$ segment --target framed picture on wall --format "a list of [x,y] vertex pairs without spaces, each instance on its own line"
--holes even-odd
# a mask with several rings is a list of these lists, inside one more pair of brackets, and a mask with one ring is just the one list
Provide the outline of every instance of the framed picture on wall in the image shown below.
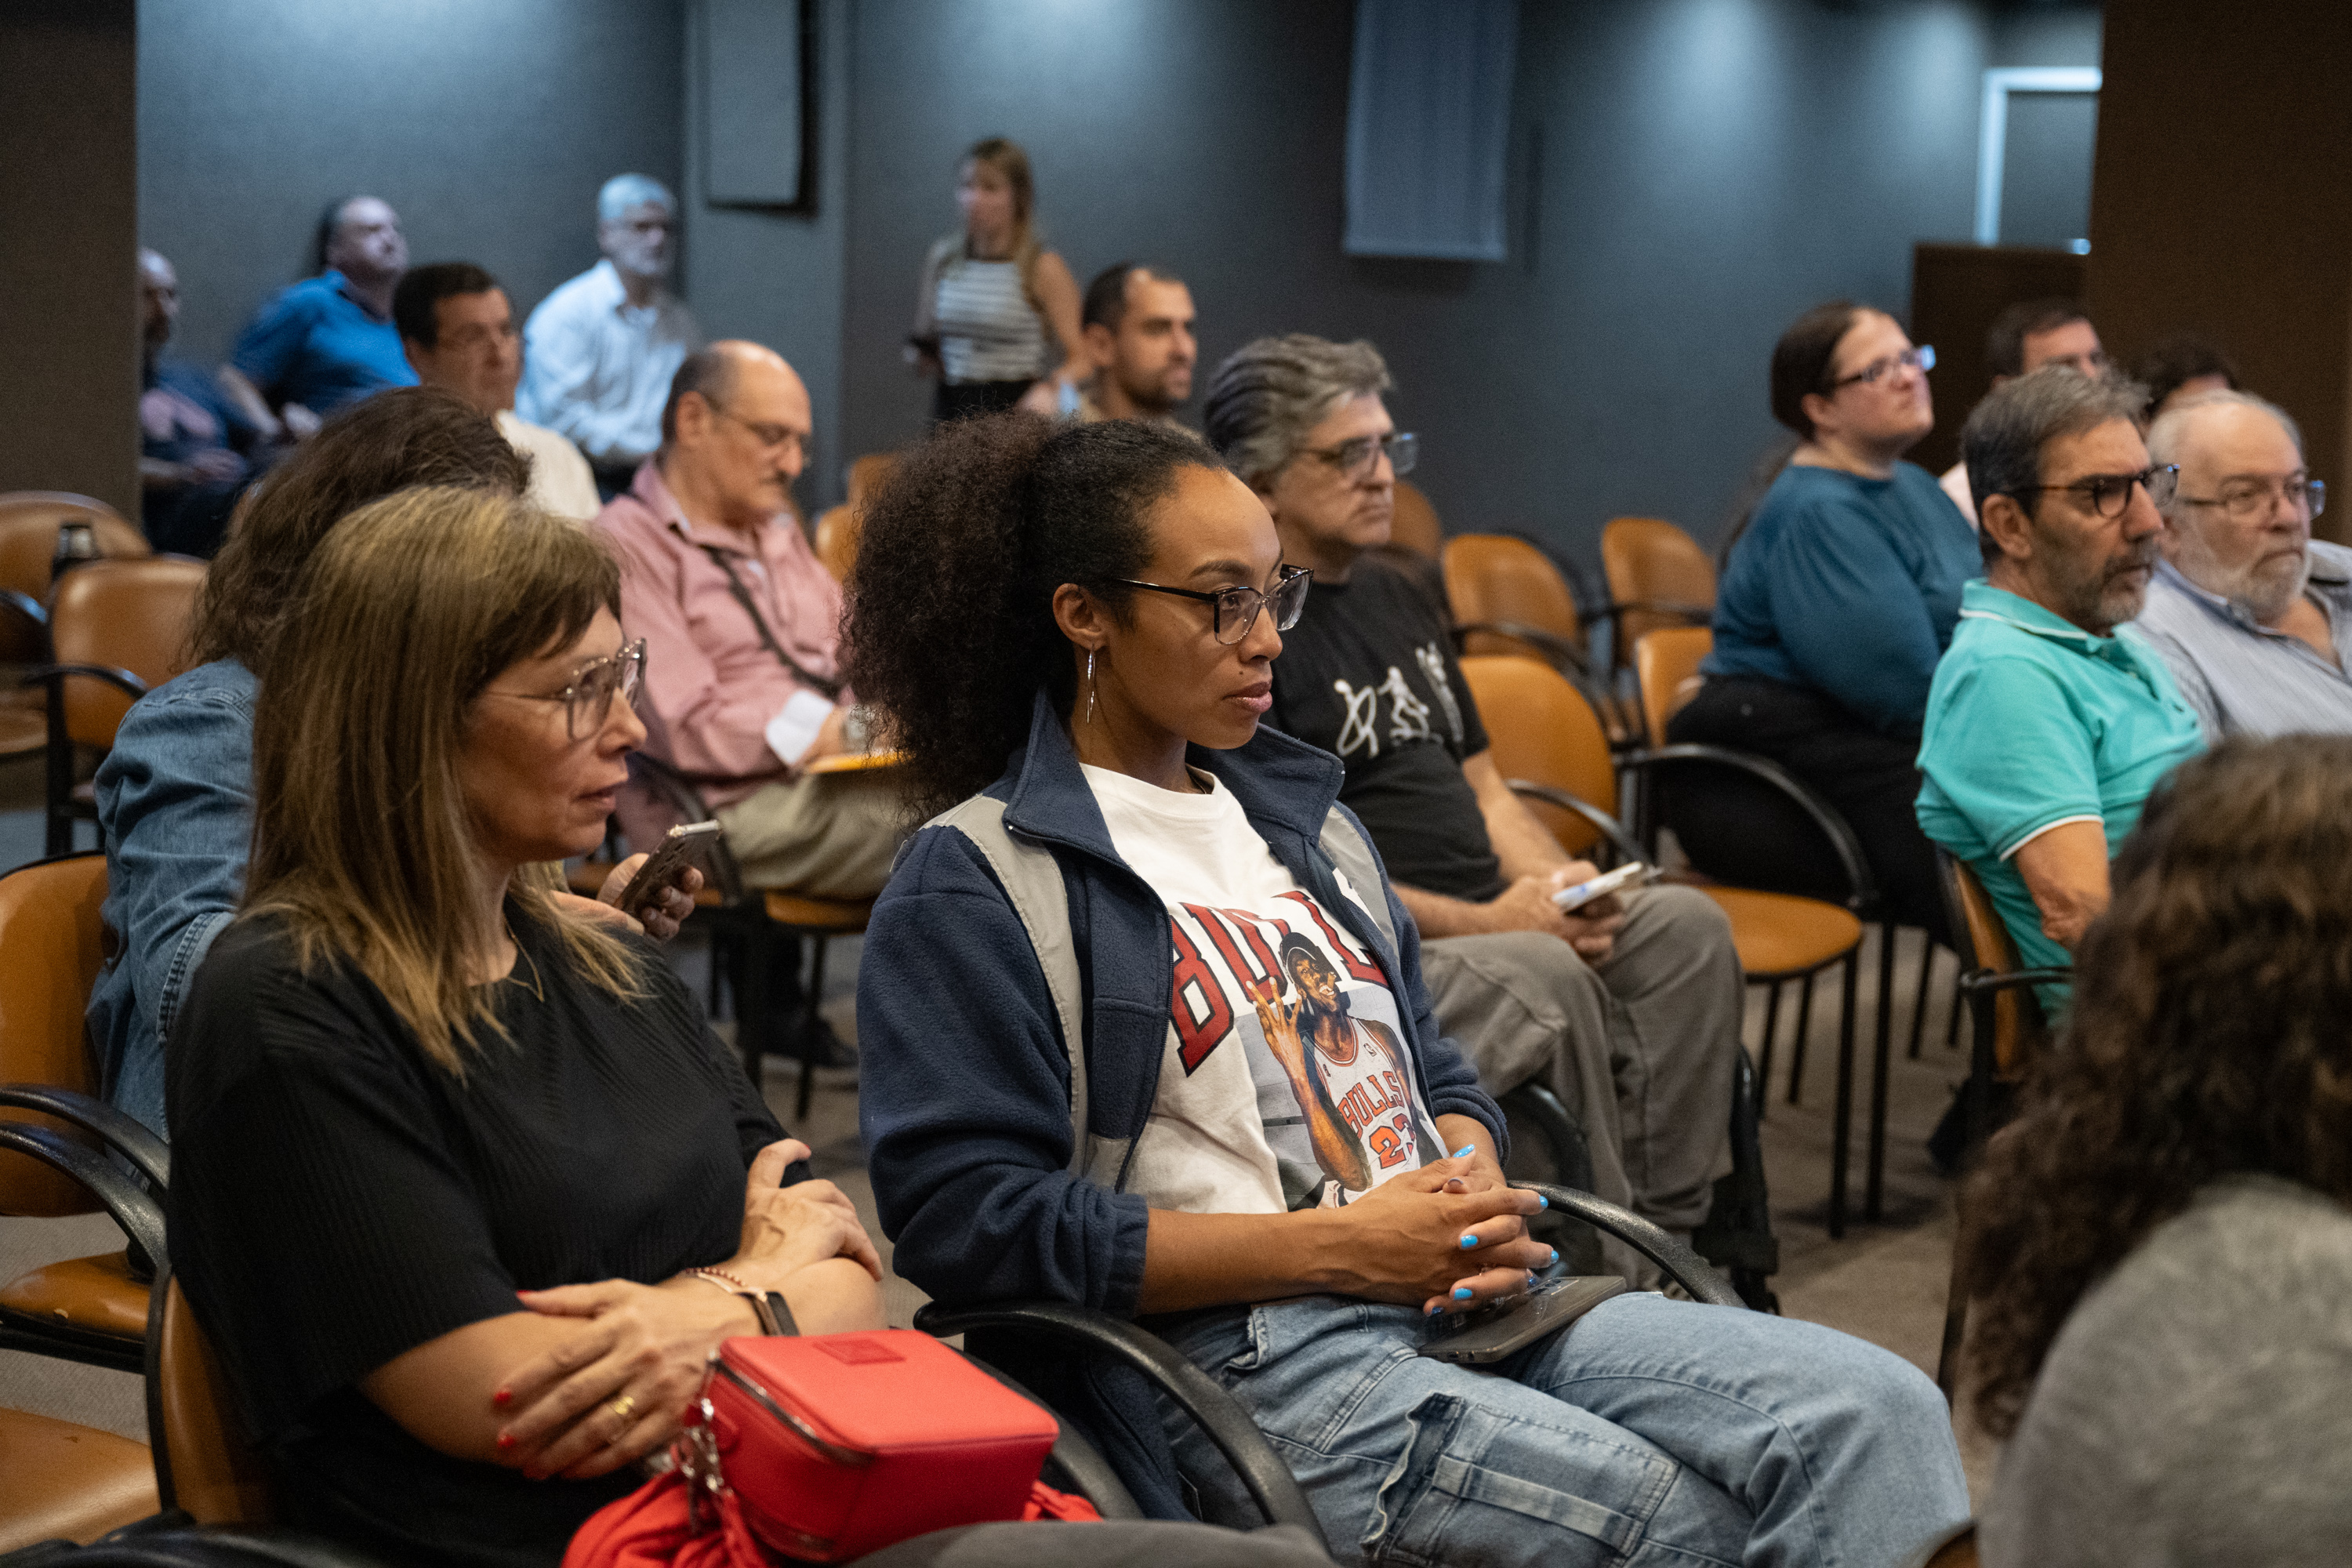
[[696,56],[705,200],[714,205],[807,212],[814,209],[814,31],[817,0],[700,0]]

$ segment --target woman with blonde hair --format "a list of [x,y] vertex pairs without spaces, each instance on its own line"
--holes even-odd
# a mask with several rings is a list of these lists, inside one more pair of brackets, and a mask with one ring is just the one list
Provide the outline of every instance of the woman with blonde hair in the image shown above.
[[255,846],[245,905],[198,973],[166,1069],[176,1164],[169,1199],[174,1264],[193,1308],[218,1347],[289,1520],[391,1562],[552,1565],[587,1515],[637,1484],[635,1462],[668,1443],[718,1342],[793,1321],[810,1332],[879,1326],[877,1257],[845,1197],[806,1169],[684,986],[640,936],[559,903],[538,868],[594,847],[644,729],[631,707],[644,649],[621,637],[616,565],[593,537],[507,494],[420,488],[362,507],[321,542],[275,645],[254,722]]
[[[919,373],[939,378],[932,417],[940,423],[972,415],[999,413],[1018,404],[1047,416],[1076,403],[1078,385],[1093,370],[1083,346],[1079,289],[1066,260],[1042,244],[1034,225],[1035,193],[1028,158],[1022,146],[1003,137],[989,137],[970,148],[960,167],[957,195],[964,226],[935,242],[926,258],[908,355]],[[1044,375],[1048,333],[1064,355],[1058,370]]]

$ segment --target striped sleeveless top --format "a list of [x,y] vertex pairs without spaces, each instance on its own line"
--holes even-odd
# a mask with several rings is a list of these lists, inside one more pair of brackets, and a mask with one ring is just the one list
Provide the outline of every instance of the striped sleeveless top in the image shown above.
[[1033,380],[1044,372],[1045,338],[1042,321],[1024,296],[1017,262],[962,259],[945,267],[938,282],[934,313],[946,381],[955,384]]

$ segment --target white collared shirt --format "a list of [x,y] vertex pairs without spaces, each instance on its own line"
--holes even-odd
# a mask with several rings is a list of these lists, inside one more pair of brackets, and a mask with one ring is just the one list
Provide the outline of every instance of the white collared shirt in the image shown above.
[[2352,733],[2352,550],[2317,540],[2310,542],[2310,574],[2305,595],[2326,616],[2338,662],[2332,665],[2297,637],[2258,624],[2242,608],[2189,581],[2168,562],[2159,563],[2135,629],[2166,661],[2210,743],[2232,734],[2268,736],[2300,732]]
[[502,410],[494,416],[500,432],[510,445],[531,458],[532,470],[528,500],[544,510],[584,524],[593,521],[602,506],[591,468],[575,446],[560,433],[525,420],[510,410]]
[[631,307],[616,269],[608,258],[554,289],[531,313],[525,328],[525,368],[516,406],[522,418],[550,427],[577,444],[593,462],[610,465],[635,464],[659,446],[660,416],[673,378],[686,355],[702,343],[699,329],[682,300],[663,289],[647,307]]

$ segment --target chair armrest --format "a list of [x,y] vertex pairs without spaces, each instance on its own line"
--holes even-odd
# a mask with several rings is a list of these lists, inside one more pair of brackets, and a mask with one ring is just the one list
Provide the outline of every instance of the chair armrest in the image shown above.
[[1633,600],[1612,602],[1593,614],[1588,618],[1606,620],[1613,624],[1621,622],[1626,613],[1652,614],[1675,617],[1689,624],[1705,626],[1711,624],[1714,612],[1712,607],[1668,601]]
[[1160,1339],[1134,1324],[1071,1303],[1040,1300],[956,1308],[934,1301],[916,1313],[915,1327],[941,1338],[983,1328],[1001,1328],[1040,1333],[1104,1353],[1130,1366],[1168,1394],[1207,1436],[1235,1471],[1269,1523],[1297,1525],[1307,1531],[1320,1549],[1329,1550],[1319,1522],[1291,1472],[1238,1403],[1205,1373]]
[[47,1128],[12,1121],[0,1122],[0,1149],[25,1154],[64,1173],[89,1189],[124,1232],[132,1247],[134,1268],[142,1258],[158,1273],[168,1267],[164,1215],[158,1200],[109,1158]]
[[2039,966],[2000,973],[1980,970],[1971,972],[1960,977],[1958,984],[1963,992],[1972,995],[1980,993],[1987,994],[2026,986],[2070,983],[2073,978],[2072,967]]
[[[677,811],[682,820],[689,823],[711,820],[714,814],[700,793],[683,773],[641,751],[630,752],[627,763],[633,777],[644,782]],[[729,906],[740,903],[747,898],[739,866],[722,834],[709,862],[712,878]]]
[[1880,894],[1857,836],[1832,805],[1779,764],[1762,756],[1713,745],[1684,743],[1666,745],[1624,754],[1616,759],[1621,767],[1633,773],[1682,764],[1699,764],[1728,768],[1760,781],[1794,803],[1829,842],[1850,883],[1849,908],[1858,914],[1876,910]]
[[1622,1240],[1656,1263],[1669,1279],[1681,1285],[1696,1301],[1746,1310],[1746,1303],[1702,1258],[1664,1230],[1626,1210],[1585,1193],[1548,1184],[1516,1182],[1511,1186],[1540,1194],[1553,1210],[1582,1221]]
[[52,685],[68,677],[88,678],[104,681],[114,686],[135,700],[145,695],[150,690],[146,683],[131,671],[120,668],[75,663],[34,666],[20,676],[19,685]]
[[34,598],[17,590],[0,588],[0,605],[20,616],[46,634],[49,619],[47,610]]
[[1457,625],[1451,629],[1457,651],[1471,634],[1484,633],[1523,640],[1540,647],[1552,663],[1580,677],[1590,675],[1590,661],[1586,650],[1556,633],[1522,623],[1502,621]]
[[[385,1564],[346,1545],[306,1531],[282,1527],[198,1526],[179,1510],[168,1510],[129,1525],[83,1547],[47,1543],[0,1557],[0,1566],[29,1568],[388,1568]],[[45,1554],[51,1546],[62,1549]]]
[[167,1144],[152,1131],[115,1107],[73,1090],[38,1083],[0,1083],[0,1106],[37,1111],[73,1123],[98,1137],[129,1159],[146,1178],[159,1198],[168,1188],[169,1157]]
[[1647,858],[1633,837],[1613,816],[1564,790],[1523,780],[1507,780],[1507,785],[1516,795],[1538,800],[1578,815],[1600,831],[1623,860],[1642,861]]
[[[1058,1466],[1076,1490],[1088,1500],[1105,1519],[1140,1520],[1147,1517],[1112,1466],[1091,1442],[1066,1423],[1059,1423],[1059,1432],[1048,1460]],[[992,1378],[1043,1408],[1046,1403],[1016,1379],[967,1352],[964,1359]]]

